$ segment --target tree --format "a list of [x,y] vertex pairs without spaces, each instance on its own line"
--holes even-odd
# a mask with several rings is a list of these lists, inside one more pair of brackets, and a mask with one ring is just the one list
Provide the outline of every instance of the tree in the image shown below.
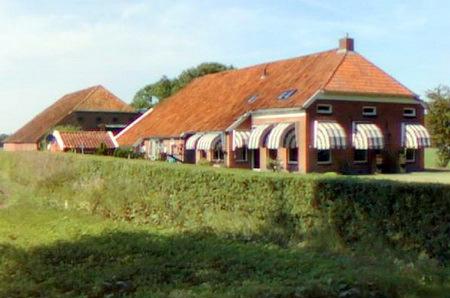
[[166,98],[176,93],[196,78],[209,74],[216,73],[235,68],[232,66],[228,66],[218,63],[213,62],[211,63],[203,63],[195,67],[184,70],[179,76],[171,80],[167,76],[163,76],[161,79],[154,83],[147,85],[138,91],[134,97],[131,105],[137,109],[147,109],[155,105]]
[[427,96],[429,100],[429,110],[426,118],[427,126],[432,136],[434,143],[438,150],[438,166],[446,167],[450,160],[450,87],[446,86],[438,86],[438,87],[427,92]]
[[165,76],[164,75],[161,79],[154,83],[147,85],[138,91],[134,97],[133,101],[131,105],[137,109],[147,109],[153,106],[161,100],[171,95],[173,85],[172,81]]
[[9,136],[7,134],[0,134],[0,148],[3,148],[4,143],[5,139]]
[[196,78],[206,75],[221,72],[235,68],[232,66],[228,66],[218,63],[212,62],[210,63],[203,63],[195,67],[185,70],[174,80],[172,90],[172,95],[183,88]]

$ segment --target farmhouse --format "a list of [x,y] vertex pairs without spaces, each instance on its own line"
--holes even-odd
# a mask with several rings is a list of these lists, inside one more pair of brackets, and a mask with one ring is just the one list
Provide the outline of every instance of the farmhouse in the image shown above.
[[197,163],[203,160],[229,167],[263,169],[274,163],[289,171],[310,172],[347,171],[358,173],[368,173],[391,164],[400,164],[408,171],[415,171],[424,169],[424,147],[430,146],[430,137],[424,126],[424,104],[415,94],[354,50],[354,39],[342,38],[338,48],[301,57],[262,64],[241,69],[208,75],[197,79],[176,94],[167,99],[139,118],[117,136],[118,143],[124,147],[139,143],[149,158],[157,158],[162,154],[170,155],[188,163]]
[[83,130],[107,130],[117,133],[125,127],[139,116],[132,108],[102,86],[96,86],[65,95],[8,138],[5,141],[4,147],[5,151],[31,151],[44,149],[42,143],[55,127],[65,125],[70,125],[79,127]]

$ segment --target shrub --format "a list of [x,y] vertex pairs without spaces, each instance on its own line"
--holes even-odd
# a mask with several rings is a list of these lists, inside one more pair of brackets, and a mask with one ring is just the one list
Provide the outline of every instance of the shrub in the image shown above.
[[59,207],[83,210],[118,220],[131,221],[138,223],[175,227],[181,229],[213,231],[234,237],[249,239],[257,238],[283,245],[306,243],[312,239],[329,239],[340,239],[344,245],[352,245],[366,241],[380,241],[406,251],[422,251],[442,262],[450,260],[450,223],[448,213],[450,209],[450,186],[446,185],[358,179],[331,175],[292,175],[281,173],[257,173],[246,171],[142,161],[130,161],[104,157],[69,155],[53,155],[45,153],[27,154],[17,154],[1,153],[0,158],[0,170],[6,173],[16,182],[32,188],[43,204]]

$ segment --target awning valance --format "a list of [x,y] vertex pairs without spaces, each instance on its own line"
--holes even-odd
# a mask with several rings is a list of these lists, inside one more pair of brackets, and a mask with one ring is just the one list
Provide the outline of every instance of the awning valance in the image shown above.
[[358,150],[379,149],[384,149],[384,138],[383,134],[381,130],[377,125],[370,123],[354,123],[353,128],[353,147]]
[[341,125],[336,122],[330,121],[315,121],[314,126],[314,148],[321,150],[336,149],[344,149],[346,146],[346,136],[345,131]]
[[220,142],[221,142],[221,134],[222,133],[219,132],[215,133],[207,133],[201,136],[197,143],[197,150],[210,150],[214,149],[216,145]]
[[267,143],[267,148],[270,149],[277,149],[283,147],[285,147],[285,138],[287,134],[288,133],[292,130],[294,130],[294,138],[295,136],[295,123],[279,123],[275,125],[275,126],[270,132],[268,136]]
[[195,150],[198,142],[200,138],[205,134],[202,133],[197,133],[191,136],[187,139],[185,149],[188,150]]
[[248,145],[250,134],[251,134],[250,131],[241,131],[233,130],[233,136],[232,149],[233,151],[238,148],[241,148]]
[[253,128],[250,134],[248,145],[249,150],[250,149],[259,149],[259,148],[264,146],[264,141],[272,126],[271,124],[264,124],[262,125],[258,125],[254,127]]
[[423,148],[431,146],[431,138],[429,133],[427,129],[423,125],[419,124],[410,124],[402,123],[402,143],[403,147],[412,149],[416,149]]

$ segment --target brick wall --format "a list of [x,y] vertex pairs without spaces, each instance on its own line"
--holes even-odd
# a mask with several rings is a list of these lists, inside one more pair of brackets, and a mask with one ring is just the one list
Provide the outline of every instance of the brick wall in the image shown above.
[[[304,162],[306,172],[315,172],[338,171],[344,162],[348,162],[355,171],[362,173],[366,173],[371,171],[375,156],[373,151],[369,149],[369,158],[368,163],[362,164],[355,164],[353,161],[352,134],[352,123],[355,121],[365,121],[376,124],[382,131],[385,137],[385,149],[390,150],[398,154],[401,149],[401,122],[424,124],[424,110],[422,106],[417,104],[405,104],[364,102],[340,101],[320,100],[317,101],[307,109],[307,117],[304,134],[307,140],[307,148],[303,152],[307,154],[301,158]],[[314,139],[313,132],[315,120],[335,120],[345,129],[347,136],[347,149],[343,150],[332,150],[332,163],[329,165],[317,165],[317,150],[313,149]],[[415,171],[424,169],[424,149],[417,151],[416,162],[406,164],[406,171]],[[317,104],[331,104],[334,112],[330,115],[317,114],[316,110]],[[377,116],[362,116],[362,110],[363,106],[374,106],[377,110]],[[416,118],[405,118],[403,115],[403,108],[416,108]]]
[[35,143],[5,143],[3,149],[5,151],[37,151],[38,149],[38,145]]

